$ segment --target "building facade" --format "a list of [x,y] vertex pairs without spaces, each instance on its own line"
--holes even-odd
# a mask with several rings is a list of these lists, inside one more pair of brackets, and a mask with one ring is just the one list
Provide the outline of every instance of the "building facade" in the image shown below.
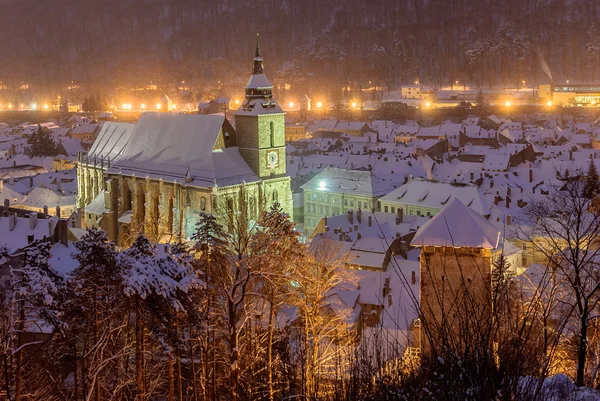
[[366,170],[351,170],[328,167],[302,186],[304,197],[304,228],[307,233],[311,233],[323,217],[340,215],[352,210],[374,210],[377,206],[377,199],[394,189],[392,185],[384,182]]
[[263,61],[257,44],[253,73],[245,88],[246,98],[235,114],[235,127],[222,115],[177,114],[145,112],[136,124],[106,123],[87,156],[80,155],[78,163],[78,207],[85,207],[85,220],[88,225],[97,225],[107,231],[109,238],[122,245],[127,245],[139,231],[143,232],[154,242],[167,242],[190,239],[202,213],[214,214],[224,226],[229,217],[246,210],[250,219],[257,219],[261,211],[278,202],[287,213],[292,214],[292,196],[289,178],[286,174],[285,135],[285,114],[272,97],[272,86],[264,74]]

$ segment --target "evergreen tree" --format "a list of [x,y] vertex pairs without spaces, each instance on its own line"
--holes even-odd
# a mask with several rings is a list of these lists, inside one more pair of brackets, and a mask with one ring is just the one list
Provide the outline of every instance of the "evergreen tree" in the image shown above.
[[476,101],[475,110],[476,114],[480,117],[486,117],[490,115],[491,113],[488,102],[487,102],[483,93],[481,89],[480,89],[477,96]]
[[587,172],[586,171],[585,181],[583,189],[583,196],[588,199],[592,199],[600,194],[600,181],[596,167],[593,159],[590,159]]
[[[72,295],[78,302],[67,305],[66,315],[71,316],[70,323],[71,334],[76,345],[78,332],[83,338],[90,338],[92,341],[83,341],[81,345],[84,354],[88,356],[83,380],[89,383],[93,383],[94,399],[97,401],[101,399],[101,378],[99,374],[100,368],[104,358],[104,353],[97,350],[105,349],[107,343],[118,341],[119,331],[114,329],[123,325],[122,318],[122,295],[119,266],[116,262],[117,254],[104,231],[91,226],[80,240],[75,243],[77,250],[72,256],[79,262],[79,266],[73,271],[70,282],[72,290]],[[95,375],[89,372],[97,372]]]
[[28,151],[30,157],[40,157],[55,156],[57,153],[57,145],[51,135],[45,132],[43,128],[38,123],[38,128],[36,132],[30,135],[27,140],[28,144],[29,144]]

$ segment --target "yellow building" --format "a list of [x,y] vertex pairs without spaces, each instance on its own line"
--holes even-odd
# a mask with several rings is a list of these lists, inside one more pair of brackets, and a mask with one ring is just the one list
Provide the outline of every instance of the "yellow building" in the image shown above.
[[308,137],[307,135],[306,126],[304,125],[286,125],[285,128],[285,132],[286,142],[293,141],[297,141],[301,139],[304,139]]
[[600,104],[600,85],[584,84],[573,84],[566,83],[562,84],[555,84],[539,85],[539,97],[541,101],[551,101],[555,104],[571,105],[576,106],[592,106]]

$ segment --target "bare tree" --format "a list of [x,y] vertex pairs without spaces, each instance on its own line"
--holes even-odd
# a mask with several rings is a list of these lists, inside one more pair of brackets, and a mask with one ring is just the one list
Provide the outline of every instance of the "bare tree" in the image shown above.
[[572,306],[577,317],[577,361],[576,384],[581,387],[586,384],[587,373],[586,368],[588,352],[588,329],[592,321],[596,316],[594,312],[600,298],[600,221],[600,213],[596,210],[595,197],[585,196],[586,182],[579,176],[565,178],[563,186],[554,190],[546,199],[532,201],[527,208],[526,213],[530,225],[529,229],[522,229],[520,234],[533,248],[539,255],[547,260],[552,273],[567,284],[570,292],[567,302]]

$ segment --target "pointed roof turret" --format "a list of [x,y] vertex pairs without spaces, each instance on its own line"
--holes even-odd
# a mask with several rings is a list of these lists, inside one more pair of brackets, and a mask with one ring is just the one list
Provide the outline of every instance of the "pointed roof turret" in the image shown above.
[[466,206],[458,199],[454,198],[445,207],[418,230],[410,244],[415,247],[427,246],[458,247],[493,249],[497,249],[500,243],[501,237],[501,232],[490,222],[482,216],[470,208]]
[[257,34],[257,38],[255,55],[254,62],[253,75],[262,74],[264,74],[263,58],[262,58],[260,50],[259,42],[258,37],[259,39],[259,34]]
[[237,113],[248,113],[252,114],[273,113],[282,113],[283,111],[272,98],[273,85],[269,81],[264,72],[263,60],[257,35],[257,40],[252,74],[245,87],[245,99],[240,106]]

